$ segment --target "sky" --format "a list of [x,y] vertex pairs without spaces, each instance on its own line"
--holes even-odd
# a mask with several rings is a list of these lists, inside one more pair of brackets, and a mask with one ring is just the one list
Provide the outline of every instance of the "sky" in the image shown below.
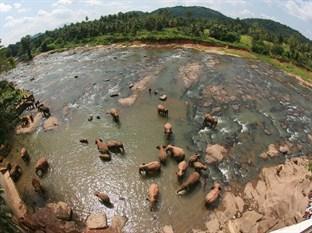
[[40,32],[57,28],[69,23],[83,20],[87,16],[91,19],[98,18],[103,15],[134,10],[151,11],[163,7],[182,5],[185,6],[204,6],[219,11],[224,14],[231,17],[248,18],[265,18],[274,20],[287,25],[299,31],[308,38],[312,39],[312,0],[151,0],[73,0],[0,0],[0,38],[2,41],[2,45],[7,45],[19,41],[22,36],[29,35],[34,35]]

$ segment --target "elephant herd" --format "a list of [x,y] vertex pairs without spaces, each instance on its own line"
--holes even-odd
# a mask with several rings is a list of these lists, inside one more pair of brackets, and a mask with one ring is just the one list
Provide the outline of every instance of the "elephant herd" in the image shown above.
[[[208,169],[207,164],[200,160],[200,155],[196,153],[189,157],[188,161],[186,161],[186,154],[183,148],[177,146],[172,144],[168,144],[166,145],[159,145],[155,147],[159,150],[158,160],[140,164],[138,168],[140,175],[147,176],[160,173],[161,171],[161,167],[166,164],[167,159],[170,157],[177,162],[177,169],[176,173],[177,179],[181,184],[176,193],[180,195],[192,189],[195,185],[199,183],[202,171]],[[115,140],[104,141],[99,138],[94,141],[100,154],[100,158],[105,161],[111,160],[111,152],[124,154],[125,152],[124,146],[122,142]],[[150,203],[150,210],[155,209],[160,193],[160,189],[158,183],[153,183],[149,186],[147,199]],[[221,185],[216,182],[206,196],[205,201],[205,205],[208,206],[217,200],[221,192]],[[217,126],[218,120],[214,117],[207,113],[204,117],[203,123],[203,127],[209,127],[214,128]],[[173,126],[168,122],[163,125],[163,133],[168,143],[173,135]],[[157,105],[157,112],[159,116],[166,118],[169,116],[169,110],[162,104]],[[109,204],[110,200],[107,194],[99,192],[95,192],[94,194],[103,204]],[[110,114],[114,122],[119,123],[120,121],[118,109],[112,108],[106,114]],[[189,176],[184,179],[186,172],[188,168],[193,168],[194,170]],[[88,142],[81,138],[80,142],[85,143]]]
[[[196,153],[194,154],[186,161],[186,154],[183,148],[170,144],[165,145],[160,145],[156,147],[159,151],[158,157],[158,161],[153,161],[139,165],[139,173],[142,175],[149,175],[161,172],[161,166],[166,164],[167,159],[170,157],[174,159],[177,163],[177,170],[176,172],[177,180],[181,183],[179,188],[175,191],[179,195],[191,190],[195,185],[199,183],[202,171],[208,169],[207,164],[200,160],[200,155]],[[160,193],[159,185],[156,183],[152,183],[148,190],[148,195],[147,199],[150,203],[150,210],[154,209],[158,200]],[[221,186],[219,183],[215,182],[213,186],[206,196],[205,199],[205,205],[208,206],[212,203],[216,201],[220,195],[221,191]],[[203,127],[207,127],[214,128],[217,126],[218,120],[214,117],[207,113],[204,117],[203,123]],[[173,134],[173,126],[168,122],[163,125],[163,130],[165,138],[169,141]],[[169,110],[164,105],[160,104],[157,107],[157,112],[159,116],[167,118],[169,114]],[[195,169],[188,177],[184,178],[186,172],[189,167]]]

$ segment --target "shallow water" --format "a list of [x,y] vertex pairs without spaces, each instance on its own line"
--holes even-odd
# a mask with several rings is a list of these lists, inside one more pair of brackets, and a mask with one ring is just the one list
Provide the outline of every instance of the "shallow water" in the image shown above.
[[[125,232],[157,232],[162,225],[171,224],[177,232],[190,232],[192,228],[204,228],[204,221],[210,212],[203,205],[204,196],[215,179],[225,184],[232,182],[243,183],[255,177],[263,165],[269,165],[284,159],[283,157],[268,161],[261,160],[259,156],[266,148],[268,144],[288,141],[302,146],[301,150],[296,151],[292,156],[298,156],[312,152],[312,147],[306,135],[312,133],[312,90],[297,85],[295,80],[266,64],[234,57],[203,53],[188,49],[162,49],[142,48],[114,49],[101,48],[82,51],[78,50],[38,57],[30,65],[20,65],[5,77],[22,87],[33,91],[37,99],[44,101],[51,109],[52,114],[60,120],[60,126],[57,130],[45,132],[40,128],[31,135],[16,136],[10,158],[16,158],[18,150],[23,146],[28,149],[32,158],[31,163],[27,166],[23,164],[24,173],[17,186],[30,205],[35,206],[42,204],[42,200],[31,191],[30,184],[35,161],[43,155],[47,157],[51,165],[48,175],[41,180],[48,191],[48,200],[62,200],[71,203],[79,217],[84,218],[91,212],[105,211],[109,218],[115,214],[123,214],[129,217]],[[218,165],[210,166],[197,187],[185,196],[176,196],[175,191],[179,185],[175,176],[176,162],[169,160],[159,176],[146,178],[140,176],[138,172],[138,164],[158,159],[157,145],[167,143],[163,136],[162,127],[167,120],[157,116],[156,107],[159,102],[157,96],[142,92],[134,105],[130,107],[119,106],[116,98],[110,98],[109,93],[118,91],[123,98],[132,94],[127,85],[147,76],[151,76],[150,87],[170,96],[165,104],[169,109],[169,121],[173,124],[174,134],[173,143],[184,148],[188,156],[195,151],[203,153],[208,143],[218,143],[230,147],[230,156]],[[98,153],[93,141],[98,137],[105,139],[118,139],[125,143],[126,155],[113,155],[111,162],[102,162],[98,157]],[[197,63],[201,65],[199,80],[189,88],[185,88],[181,79],[179,70],[190,63]],[[160,186],[161,195],[157,211],[150,213],[146,199],[148,186],[152,182],[157,182]],[[201,129],[203,113],[212,111],[216,106],[222,108],[216,114],[220,120],[216,130]],[[104,191],[109,194],[114,205],[111,209],[101,205],[93,195],[93,191]],[[111,106],[117,106],[121,111],[121,126],[116,125],[105,113]],[[86,146],[79,143],[79,138],[88,138],[90,143]],[[91,113],[95,118],[91,123],[86,120]],[[272,135],[266,135],[264,129],[270,130]],[[95,119],[98,114],[102,119]]]

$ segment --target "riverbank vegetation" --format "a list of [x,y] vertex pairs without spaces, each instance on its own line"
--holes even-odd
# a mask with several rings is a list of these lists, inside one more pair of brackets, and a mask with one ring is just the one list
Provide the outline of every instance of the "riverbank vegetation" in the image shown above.
[[274,60],[268,59],[266,61],[276,65],[278,60],[280,64],[287,63],[291,64],[291,67],[300,67],[300,70],[279,65],[279,67],[287,71],[291,71],[308,81],[312,81],[312,42],[296,31],[287,26],[278,23],[271,20],[259,19],[236,19],[230,18],[216,11],[202,7],[173,7],[160,9],[150,13],[139,12],[135,11],[126,13],[119,13],[114,15],[102,16],[100,19],[89,21],[88,16],[84,21],[77,23],[73,23],[54,30],[32,36],[26,36],[19,42],[2,49],[2,53],[6,53],[6,59],[25,60],[31,59],[33,55],[52,50],[61,50],[65,48],[71,48],[88,44],[91,45],[99,45],[130,41],[157,42],[173,42],[186,41],[196,43],[202,43],[208,45],[228,47],[249,51],[265,57],[273,58]]

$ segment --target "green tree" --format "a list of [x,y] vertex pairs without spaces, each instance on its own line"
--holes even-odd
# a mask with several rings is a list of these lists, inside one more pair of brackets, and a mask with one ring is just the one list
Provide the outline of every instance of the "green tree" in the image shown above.
[[32,59],[31,48],[31,37],[28,35],[26,36],[21,39],[22,53],[24,55],[26,55],[26,59],[28,60]]

